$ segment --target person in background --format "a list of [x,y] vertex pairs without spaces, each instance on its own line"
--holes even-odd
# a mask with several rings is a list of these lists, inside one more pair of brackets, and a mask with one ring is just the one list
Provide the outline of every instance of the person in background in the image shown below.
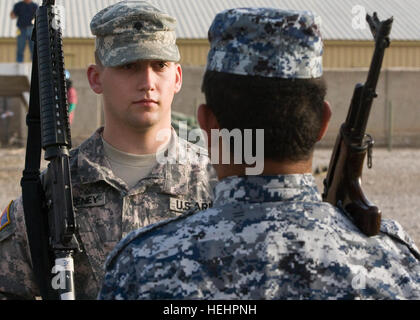
[[32,56],[33,54],[34,43],[31,39],[33,28],[33,21],[38,5],[31,0],[24,0],[16,3],[11,11],[10,16],[13,19],[17,19],[18,36],[17,37],[17,49],[16,60],[18,63],[22,63],[24,59],[24,52],[27,42]]
[[77,93],[77,92],[73,85],[70,72],[67,70],[65,70],[65,75],[67,92],[68,106],[69,123],[72,124],[74,117],[74,112],[76,108],[78,100]]

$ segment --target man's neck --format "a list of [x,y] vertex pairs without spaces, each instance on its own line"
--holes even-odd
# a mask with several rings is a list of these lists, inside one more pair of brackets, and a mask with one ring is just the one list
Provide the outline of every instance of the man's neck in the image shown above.
[[163,129],[168,129],[170,134],[171,126],[169,125],[157,127],[152,127],[142,130],[137,130],[125,127],[119,127],[115,129],[110,126],[105,125],[103,133],[103,137],[106,142],[115,148],[126,153],[142,155],[145,154],[155,154],[161,145],[165,145],[169,142],[170,136],[165,135],[165,139],[162,141],[157,141],[158,132]]
[[[309,158],[311,159],[294,162],[289,161],[281,162],[276,161],[269,159],[264,159],[264,169],[260,175],[276,175],[299,174],[303,174],[312,173],[312,157]],[[215,168],[219,180],[231,176],[246,176],[246,168],[249,168],[253,166],[237,165],[216,165]]]

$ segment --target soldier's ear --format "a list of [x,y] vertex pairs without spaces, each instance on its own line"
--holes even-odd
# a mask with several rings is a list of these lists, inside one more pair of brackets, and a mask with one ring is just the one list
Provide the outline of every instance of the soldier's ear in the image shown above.
[[203,129],[210,137],[211,129],[220,129],[220,127],[216,118],[214,114],[210,108],[205,104],[201,104],[198,109],[197,114],[197,119],[199,124],[202,130]]
[[175,93],[177,93],[181,90],[182,84],[182,69],[180,64],[176,63],[175,66],[176,70],[175,79]]
[[207,137],[207,146],[210,151],[211,145],[211,129],[220,129],[220,127],[216,118],[214,114],[210,108],[205,104],[201,104],[198,109],[197,114],[197,119],[200,126],[202,130],[206,133]]
[[87,76],[91,89],[97,94],[102,94],[103,92],[100,74],[101,74],[101,67],[97,65],[90,65],[87,70]]
[[317,141],[320,141],[324,136],[327,130],[330,119],[332,114],[330,105],[328,101],[324,101],[323,110],[322,124],[321,127]]

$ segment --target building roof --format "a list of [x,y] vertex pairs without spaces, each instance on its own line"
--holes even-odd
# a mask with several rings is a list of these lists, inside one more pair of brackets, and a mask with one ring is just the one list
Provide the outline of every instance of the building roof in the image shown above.
[[[273,7],[283,9],[311,10],[320,15],[323,21],[321,31],[325,40],[371,40],[372,38],[369,28],[362,20],[358,19],[364,11],[371,14],[377,10],[380,19],[385,19],[393,15],[394,21],[391,36],[392,40],[420,41],[420,20],[418,16],[420,9],[420,1],[416,0],[210,0],[149,0],[149,1],[178,19],[177,35],[178,39],[207,39],[207,31],[215,14],[225,9],[236,7]],[[66,27],[63,34],[65,38],[93,38],[89,28],[90,21],[94,14],[103,8],[121,0],[56,0],[56,4],[64,5],[66,14],[65,18]],[[9,14],[16,0],[0,0],[0,16],[4,18],[0,20],[0,38],[10,38],[16,36],[16,22],[11,20]],[[40,0],[33,0],[39,4],[43,2]]]

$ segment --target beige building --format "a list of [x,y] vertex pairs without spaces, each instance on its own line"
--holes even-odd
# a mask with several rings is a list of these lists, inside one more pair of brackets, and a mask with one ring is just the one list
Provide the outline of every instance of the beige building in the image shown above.
[[[324,45],[324,56],[323,61],[325,69],[338,68],[353,68],[368,67],[372,56],[373,45],[373,41],[355,40],[325,40]],[[389,49],[386,54],[383,65],[384,68],[397,67],[412,68],[420,68],[420,40],[417,41],[393,40]],[[68,38],[64,40],[64,46],[65,64],[67,68],[72,69],[84,68],[94,61],[94,39],[75,39]],[[177,43],[180,49],[181,57],[181,64],[187,66],[205,66],[207,53],[209,49],[208,41],[205,39],[178,39]],[[0,63],[11,62],[15,62],[16,48],[16,41],[12,38],[0,38]],[[29,48],[26,48],[25,55],[25,61],[30,62]]]
[[[420,1],[416,0],[296,0],[193,0],[149,0],[149,1],[176,17],[178,22],[177,35],[182,58],[181,63],[187,66],[205,66],[208,49],[207,31],[215,14],[225,9],[234,7],[253,6],[275,7],[283,9],[309,9],[319,14],[322,19],[322,33],[325,41],[324,68],[356,68],[369,66],[373,45],[371,33],[363,18],[366,13],[378,12],[380,18],[384,19],[393,16],[394,20],[391,36],[392,42],[384,61],[384,68],[391,67],[420,67],[420,23],[415,13],[420,12]],[[89,26],[90,21],[94,14],[111,3],[115,3],[120,0],[56,0],[57,5],[63,5],[65,9],[64,51],[66,67],[72,69],[84,68],[93,61],[94,42]],[[9,13],[17,0],[0,0],[0,16],[4,17],[0,23],[0,62],[15,62],[16,42],[15,38],[16,32],[15,22],[9,18]],[[25,60],[29,62],[29,50],[26,49]],[[40,0],[33,2],[42,3]]]

